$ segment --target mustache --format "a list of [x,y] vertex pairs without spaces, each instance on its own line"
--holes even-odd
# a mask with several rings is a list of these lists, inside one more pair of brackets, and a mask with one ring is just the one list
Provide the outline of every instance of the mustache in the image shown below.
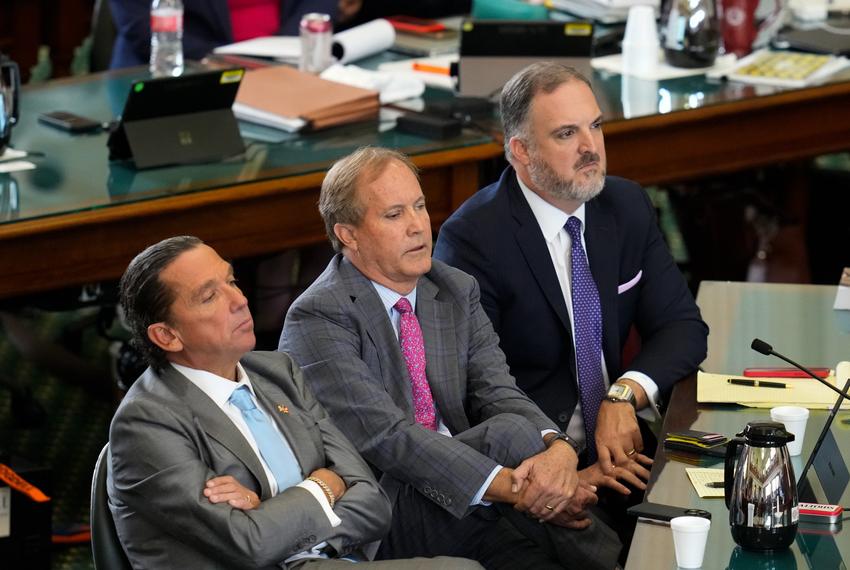
[[577,170],[589,164],[596,162],[596,163],[600,162],[600,154],[593,152],[588,152],[583,154],[574,166],[574,169]]

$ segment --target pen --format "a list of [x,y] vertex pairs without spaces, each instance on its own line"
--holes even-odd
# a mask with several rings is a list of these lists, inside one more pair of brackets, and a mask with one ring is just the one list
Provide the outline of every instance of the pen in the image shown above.
[[711,488],[724,488],[726,484],[722,481],[718,481],[720,482],[710,482],[706,484],[706,487]]
[[788,386],[784,383],[767,381],[744,379],[735,379],[731,378],[726,380],[727,382],[734,385],[753,387],[778,388],[785,388]]
[[444,75],[450,75],[450,69],[447,67],[443,67],[414,62],[411,68],[415,71],[425,72]]

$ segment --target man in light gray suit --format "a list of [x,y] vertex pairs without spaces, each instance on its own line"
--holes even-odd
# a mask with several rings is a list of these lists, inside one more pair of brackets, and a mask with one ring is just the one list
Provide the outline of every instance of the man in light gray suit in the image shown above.
[[404,155],[385,149],[363,148],[334,164],[323,182],[319,204],[329,238],[338,253],[315,283],[294,303],[286,317],[279,348],[291,354],[302,369],[308,385],[376,471],[393,504],[393,525],[377,557],[455,555],[476,558],[487,568],[546,568],[550,567],[615,568],[620,545],[616,535],[586,510],[596,500],[595,487],[577,481],[577,454],[572,442],[514,383],[489,320],[479,302],[479,289],[473,278],[431,258],[431,226],[415,167]]
[[[252,318],[246,300],[235,281],[232,267],[196,237],[175,237],[149,247],[132,261],[121,280],[121,300],[136,343],[152,365],[130,389],[115,415],[110,430],[110,458],[107,485],[111,511],[124,549],[134,568],[176,569],[199,568],[339,568],[351,564],[338,558],[365,560],[363,546],[384,536],[389,524],[390,506],[370,470],[303,383],[301,373],[288,356],[276,352],[251,352],[255,343]],[[386,562],[385,567],[420,568],[470,568],[471,562],[453,560]]]

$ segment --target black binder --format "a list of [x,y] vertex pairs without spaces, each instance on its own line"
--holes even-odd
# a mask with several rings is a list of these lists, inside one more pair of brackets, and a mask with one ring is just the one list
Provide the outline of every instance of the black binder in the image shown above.
[[110,160],[132,160],[138,170],[161,166],[218,161],[244,152],[244,145],[231,108],[244,73],[244,69],[228,69],[196,73],[180,76],[137,81],[132,84],[118,127],[110,134],[108,142]]

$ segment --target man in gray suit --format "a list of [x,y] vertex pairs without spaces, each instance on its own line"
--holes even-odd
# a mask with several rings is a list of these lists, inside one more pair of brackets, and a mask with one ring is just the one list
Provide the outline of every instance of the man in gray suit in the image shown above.
[[456,555],[475,558],[489,568],[557,567],[614,568],[620,545],[615,534],[586,510],[596,500],[595,487],[579,483],[576,472],[577,455],[572,443],[516,385],[509,372],[488,317],[480,305],[477,283],[468,275],[431,259],[431,226],[415,167],[404,155],[385,149],[363,148],[334,164],[323,182],[319,204],[329,238],[338,253],[315,283],[294,303],[286,317],[279,348],[289,353],[302,368],[307,383],[372,467],[381,474],[381,483],[393,503],[393,525],[377,557]]
[[[175,237],[149,247],[132,261],[121,280],[121,300],[135,341],[152,365],[130,389],[113,419],[110,432],[110,459],[107,486],[111,509],[122,544],[134,568],[338,568],[351,563],[333,558],[364,560],[363,546],[384,536],[389,524],[390,506],[370,470],[303,383],[301,373],[288,356],[278,353],[251,352],[255,343],[252,318],[246,300],[235,281],[232,267],[196,237]],[[465,561],[403,561],[402,568],[470,567]]]

